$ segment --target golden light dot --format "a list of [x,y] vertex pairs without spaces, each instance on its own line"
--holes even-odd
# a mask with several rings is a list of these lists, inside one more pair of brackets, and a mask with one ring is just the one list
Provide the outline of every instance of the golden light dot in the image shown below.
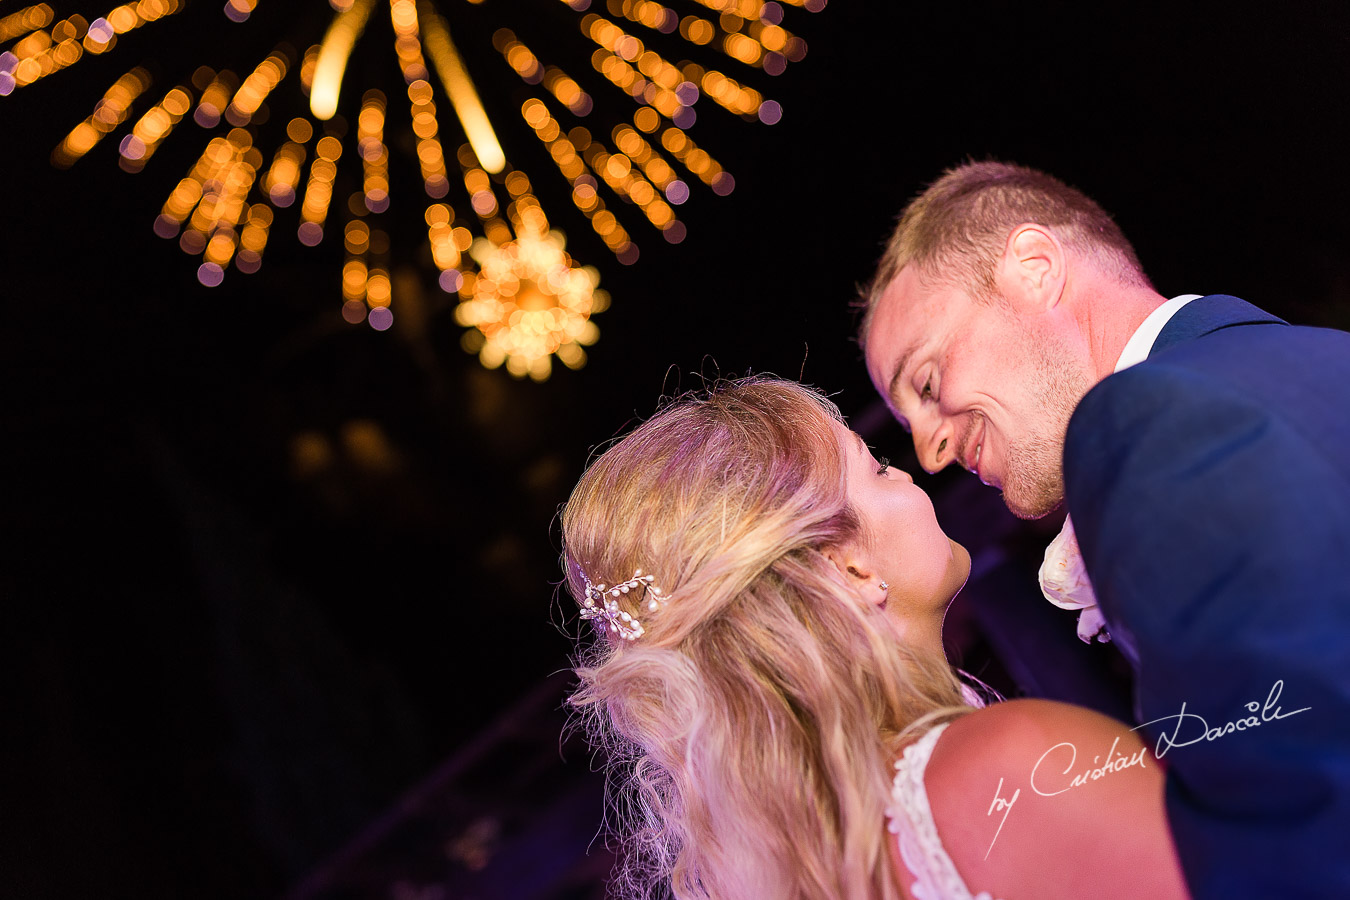
[[415,79],[408,85],[407,92],[408,99],[415,104],[430,102],[433,96],[433,90],[430,84],[424,79]]
[[348,223],[344,231],[344,240],[347,251],[356,254],[364,253],[368,248],[370,241],[370,234],[368,226],[359,219]]
[[740,34],[730,34],[725,39],[723,45],[726,52],[735,59],[748,65],[752,65],[759,61],[762,54],[762,48],[760,44],[747,36]]
[[[316,146],[317,151],[322,160],[333,162],[339,159],[342,153],[342,145],[338,138],[331,136],[326,136],[321,138]],[[318,167],[317,160],[314,168]]]
[[308,120],[302,117],[295,117],[289,121],[286,128],[286,132],[289,139],[299,144],[303,144],[308,142],[312,136],[313,132],[313,126]]
[[664,160],[658,159],[653,159],[647,167],[647,174],[664,189],[670,180],[674,179],[674,172],[670,166]]
[[578,345],[574,343],[568,343],[560,346],[556,352],[561,361],[569,368],[576,370],[581,368],[585,365],[587,358],[585,351]]
[[231,145],[241,151],[252,146],[252,136],[249,131],[241,127],[234,127],[226,134],[226,141]]
[[634,114],[634,125],[643,132],[652,133],[660,126],[660,116],[652,107],[643,106]]
[[537,68],[538,64],[537,60],[532,52],[522,44],[516,42],[507,49],[506,56],[508,64],[521,75],[529,75]]
[[578,101],[583,94],[578,84],[570,78],[563,78],[558,81],[555,86],[554,92],[559,101],[570,107]]
[[164,110],[171,116],[177,118],[183,116],[190,110],[192,100],[190,95],[181,88],[173,88],[165,97],[162,102]]
[[661,139],[662,146],[667,150],[681,158],[689,144],[688,138],[679,128],[667,128],[662,134]]
[[652,202],[655,196],[655,192],[651,185],[644,180],[634,183],[630,189],[630,195],[634,201],[641,206],[645,206]]
[[645,143],[639,135],[631,129],[619,128],[614,135],[616,144],[621,151],[630,157],[637,157],[642,151]]
[[549,356],[539,356],[530,363],[528,369],[528,373],[532,380],[542,383],[547,380],[551,373],[551,361]]
[[70,149],[79,154],[83,154],[93,147],[99,141],[99,132],[87,122],[78,124],[67,140]]
[[512,172],[505,178],[505,185],[509,194],[514,197],[519,197],[527,193],[531,188],[528,176],[523,172],[517,170]]
[[567,142],[571,145],[579,152],[584,151],[588,148],[592,141],[591,133],[585,128],[581,126],[576,126],[569,130],[567,134]]
[[367,283],[366,298],[367,302],[371,307],[386,306],[390,305],[391,299],[391,286],[388,273],[381,269],[371,269]]
[[480,169],[472,169],[464,174],[464,183],[466,188],[471,194],[490,190],[490,180],[486,172]]
[[767,50],[777,52],[783,50],[787,44],[788,34],[784,29],[776,25],[766,25],[760,30],[759,40]]
[[394,2],[391,7],[391,21],[396,29],[408,30],[417,25],[417,11],[411,2]]
[[559,124],[554,120],[550,118],[539,127],[536,131],[539,138],[546,143],[557,139],[561,132]]
[[358,118],[358,127],[361,134],[375,134],[382,130],[384,118],[382,109],[368,106],[361,111]]
[[[50,37],[52,41],[59,43],[71,40],[83,35],[84,30],[88,28],[82,17],[76,16],[58,23],[52,28]],[[77,34],[77,23],[85,24],[85,29],[79,29]]]
[[597,15],[591,14],[583,17],[581,25],[583,32],[587,34],[598,43],[604,44],[606,42],[604,37],[607,31],[614,28],[614,26]]
[[664,230],[668,226],[673,223],[675,218],[673,211],[668,204],[658,199],[649,206],[646,211],[649,219],[655,226]]
[[426,139],[435,135],[437,131],[437,124],[435,114],[428,112],[419,112],[413,116],[412,127],[415,134],[420,138]]
[[433,166],[437,163],[443,161],[443,157],[440,146],[437,142],[430,140],[419,142],[417,149],[417,154],[419,161],[423,167]]
[[453,212],[447,204],[433,204],[427,207],[424,216],[426,223],[430,226],[444,225],[452,222],[454,217]]
[[367,268],[365,263],[358,259],[351,259],[344,264],[343,271],[343,280],[354,284],[359,283],[364,283],[367,276]]
[[694,16],[687,16],[681,22],[679,28],[680,35],[692,43],[699,45],[706,45],[716,36],[716,30],[712,23]]
[[205,260],[219,265],[227,262],[232,257],[235,246],[233,234],[228,232],[219,232],[210,239],[205,249]]
[[537,129],[550,117],[546,107],[542,102],[536,99],[531,99],[522,104],[521,112],[527,123],[533,128]]

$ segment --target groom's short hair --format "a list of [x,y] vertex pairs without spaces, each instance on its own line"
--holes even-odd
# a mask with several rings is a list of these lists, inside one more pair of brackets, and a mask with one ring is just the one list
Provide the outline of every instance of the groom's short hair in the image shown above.
[[1113,271],[1122,282],[1151,287],[1133,248],[1113,219],[1094,200],[1051,175],[1018,165],[992,161],[966,163],[948,170],[906,206],[881,258],[877,272],[860,299],[865,311],[861,331],[865,338],[873,311],[883,292],[905,266],[916,265],[927,281],[960,286],[982,300],[995,296],[994,270],[1003,253],[1009,232],[1018,225],[1029,222],[1049,226],[1077,251],[1094,255],[1106,271]]

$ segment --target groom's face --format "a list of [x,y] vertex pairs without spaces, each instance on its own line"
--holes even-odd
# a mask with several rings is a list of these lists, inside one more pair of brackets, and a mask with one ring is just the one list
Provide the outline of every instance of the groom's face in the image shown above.
[[1073,368],[1036,321],[1001,303],[978,301],[963,288],[923,283],[915,269],[906,266],[881,295],[866,340],[866,360],[870,377],[898,420],[911,432],[921,466],[933,473],[954,462],[975,473],[985,483],[1001,488],[1007,508],[1023,518],[1039,518],[1056,508],[1063,500],[1062,447],[1069,416],[1091,382]]

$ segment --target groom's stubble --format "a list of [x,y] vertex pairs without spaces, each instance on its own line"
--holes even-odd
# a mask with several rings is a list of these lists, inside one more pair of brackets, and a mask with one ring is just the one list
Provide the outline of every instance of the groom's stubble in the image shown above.
[[1058,508],[1064,501],[1063,448],[1068,424],[1077,405],[1095,382],[1090,374],[1067,359],[1063,351],[1043,334],[1027,331],[1023,336],[1027,352],[1023,361],[1031,394],[1037,401],[1035,419],[1030,421],[1023,437],[1009,446],[1005,466],[1006,472],[1002,488],[1005,505],[1018,517],[1026,519],[1041,518]]

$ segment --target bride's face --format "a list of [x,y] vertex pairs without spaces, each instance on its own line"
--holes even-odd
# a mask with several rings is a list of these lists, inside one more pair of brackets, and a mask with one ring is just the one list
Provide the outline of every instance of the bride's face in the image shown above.
[[866,597],[882,580],[890,586],[885,593],[887,611],[902,619],[941,614],[969,575],[970,559],[967,550],[947,537],[938,525],[930,498],[905,471],[880,465],[858,435],[836,422],[836,431],[846,464],[848,500],[863,525],[859,546],[848,548],[853,560],[851,576],[871,578],[871,584],[858,584]]

